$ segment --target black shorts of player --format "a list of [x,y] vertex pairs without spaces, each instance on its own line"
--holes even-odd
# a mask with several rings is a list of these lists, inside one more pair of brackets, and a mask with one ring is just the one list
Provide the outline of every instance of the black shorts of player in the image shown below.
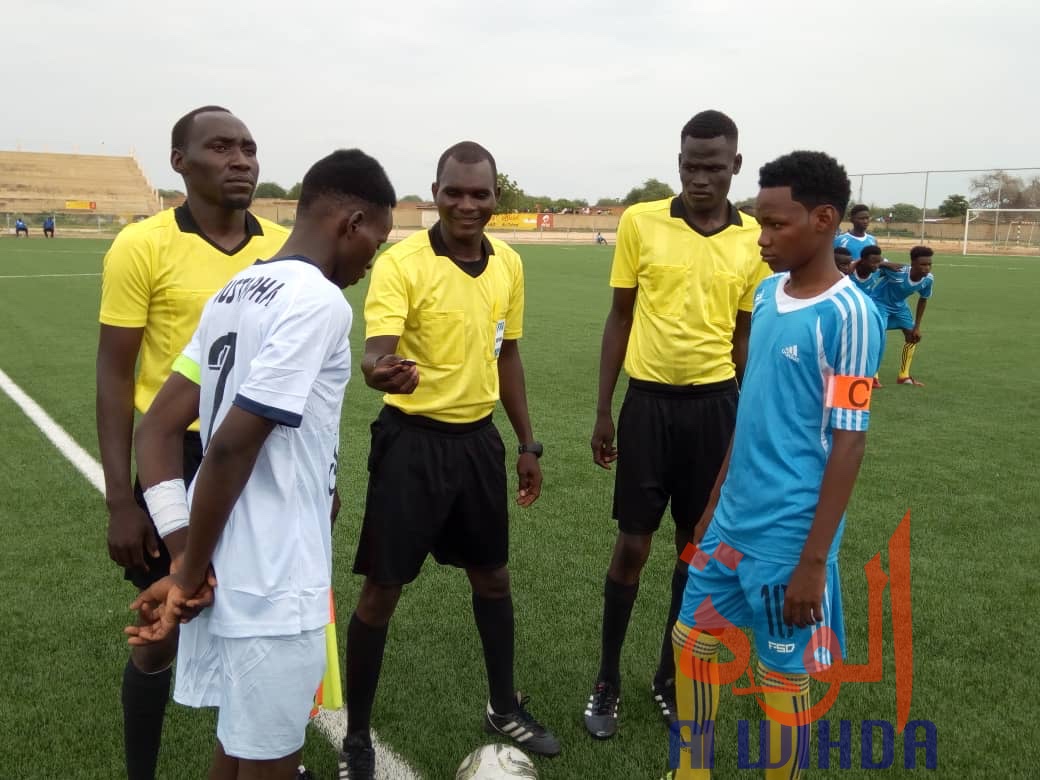
[[[143,590],[169,573],[170,555],[153,522],[152,527],[158,541],[159,557],[148,561],[148,570],[133,567],[124,569],[124,579],[131,581],[138,589]],[[183,463],[185,484],[190,485],[201,463],[203,452],[200,433],[192,431],[187,431],[184,438],[184,456]],[[136,502],[147,513],[148,511],[139,479],[135,478],[134,491]]]
[[618,456],[614,491],[613,514],[622,532],[639,535],[653,534],[659,527],[666,507],[671,500],[671,514],[678,529],[689,530],[697,523],[706,505],[728,447],[734,428],[739,388],[735,380],[702,385],[674,386],[632,379],[619,414],[617,436]]
[[471,423],[451,424],[385,407],[371,426],[371,445],[368,466],[370,472],[363,524],[353,570],[380,585],[403,585],[416,579],[428,554],[432,553],[437,563],[472,569],[496,569],[508,562],[508,515],[504,444],[490,417]]
[[45,237],[49,237],[53,238],[54,236],[54,230],[45,228],[43,231]]

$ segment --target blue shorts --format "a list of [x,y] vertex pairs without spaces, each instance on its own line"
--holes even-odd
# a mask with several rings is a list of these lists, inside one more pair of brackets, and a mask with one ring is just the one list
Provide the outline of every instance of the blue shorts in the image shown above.
[[887,310],[887,330],[900,329],[912,329],[914,326],[914,318],[908,305],[904,302],[900,307]]
[[827,565],[827,581],[822,602],[824,620],[812,627],[801,628],[783,623],[783,597],[797,564],[777,564],[745,556],[722,542],[710,526],[690,566],[679,621],[686,626],[706,630],[730,627],[752,628],[755,649],[762,664],[769,669],[790,674],[805,674],[814,671],[813,663],[825,666],[831,662],[834,641],[822,629],[829,628],[837,642],[841,655],[845,658],[845,636],[838,565],[834,561]]

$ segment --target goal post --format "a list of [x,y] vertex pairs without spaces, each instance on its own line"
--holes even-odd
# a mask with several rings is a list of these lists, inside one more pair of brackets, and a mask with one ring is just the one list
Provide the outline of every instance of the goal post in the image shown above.
[[973,208],[969,208],[965,215],[964,231],[962,243],[962,255],[1023,254],[1040,254],[1040,209]]

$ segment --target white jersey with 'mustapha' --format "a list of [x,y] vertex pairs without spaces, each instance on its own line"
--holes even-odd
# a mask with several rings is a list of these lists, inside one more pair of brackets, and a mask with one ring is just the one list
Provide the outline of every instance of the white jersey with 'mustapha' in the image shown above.
[[213,555],[213,565],[218,584],[207,622],[210,633],[225,637],[292,635],[324,626],[328,622],[331,579],[331,540],[330,515],[337,468],[340,419],[344,391],[350,375],[349,332],[353,314],[341,291],[302,257],[260,262],[239,273],[207,303],[194,337],[173,368],[200,383],[200,421],[204,448],[233,405],[277,423],[262,447],[250,477],[227,522]]

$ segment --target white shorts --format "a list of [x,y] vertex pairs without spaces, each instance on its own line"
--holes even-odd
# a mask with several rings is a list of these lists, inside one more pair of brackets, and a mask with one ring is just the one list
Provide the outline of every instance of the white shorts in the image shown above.
[[212,635],[208,629],[208,618],[204,615],[181,627],[174,694],[175,701],[193,707],[218,707],[217,736],[226,755],[249,760],[272,760],[287,756],[302,748],[315,694],[322,681],[326,664],[325,628],[321,628],[288,636],[229,638]]

